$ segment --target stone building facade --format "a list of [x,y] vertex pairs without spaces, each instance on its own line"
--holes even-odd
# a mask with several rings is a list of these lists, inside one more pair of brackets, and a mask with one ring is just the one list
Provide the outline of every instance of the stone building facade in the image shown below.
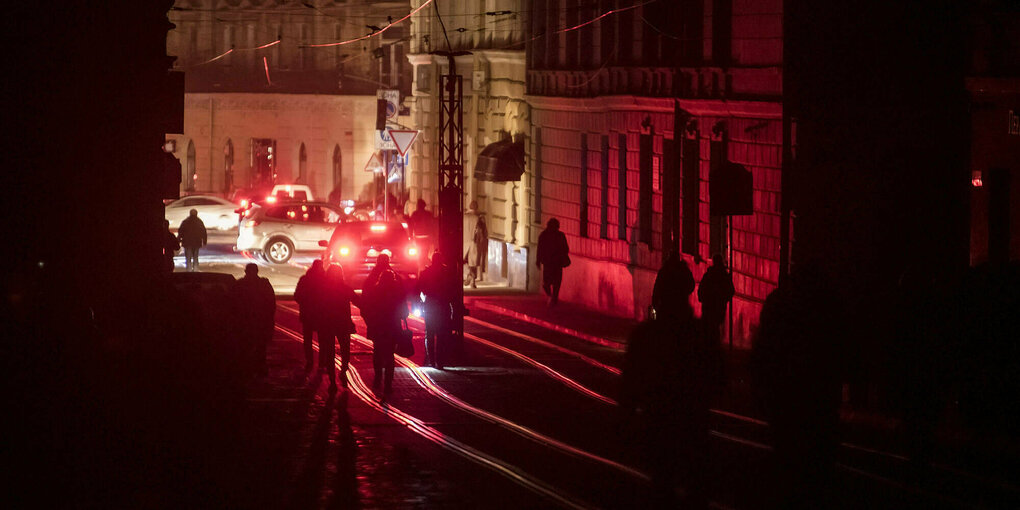
[[[441,2],[438,7],[446,32],[431,6],[412,17],[409,59],[414,68],[413,92],[410,99],[411,125],[420,131],[407,181],[411,203],[422,197],[434,211],[437,203],[439,95],[439,75],[448,73],[449,59],[431,52],[448,50],[470,53],[455,57],[456,72],[463,78],[464,205],[476,203],[490,235],[487,280],[506,283],[512,287],[525,288],[531,224],[524,220],[529,209],[526,182],[488,182],[474,178],[478,154],[488,145],[505,138],[530,137],[529,108],[525,98],[525,61],[524,42],[527,26],[526,2],[522,0],[476,0],[460,2]],[[473,216],[469,215],[465,222],[465,236],[471,235]],[[411,0],[412,11],[422,5],[424,0]]]
[[[272,173],[277,183],[300,183],[310,185],[316,197],[338,196],[343,199],[373,198],[374,174],[363,170],[375,150],[376,90],[399,89],[405,96],[410,90],[410,65],[405,57],[409,22],[387,24],[407,15],[407,2],[372,2],[365,0],[294,2],[266,2],[254,0],[179,0],[169,14],[176,27],[167,36],[168,53],[178,56],[173,68],[185,71],[185,132],[167,136],[176,142],[175,154],[182,163],[182,192],[229,195],[234,190],[252,186],[260,174]],[[371,34],[378,34],[352,43],[333,46],[328,44],[356,39]]]
[[[566,273],[561,298],[616,314],[640,318],[646,315],[656,272],[670,249],[681,253],[699,280],[714,253],[722,253],[732,265],[736,289],[733,335],[736,345],[747,345],[765,296],[778,284],[782,126],[782,2],[778,0],[652,2],[506,1],[439,5],[451,49],[471,52],[456,58],[457,73],[464,77],[465,204],[476,200],[489,219],[491,276],[507,275],[512,285],[539,290],[540,273],[534,270],[534,247],[549,218],[558,218],[570,244],[572,264]],[[432,203],[436,192],[437,73],[446,73],[446,59],[429,53],[448,48],[438,19],[430,8],[413,19],[410,59],[415,68],[412,116],[424,139],[411,188]],[[711,215],[709,173],[728,162],[741,165],[753,174],[753,214],[728,218]],[[472,178],[476,155],[487,145],[507,136],[526,141],[525,174],[519,182],[482,182]]]
[[[607,2],[580,3],[565,0],[531,4],[527,83],[531,122],[529,173],[531,244],[549,218],[558,217],[571,245],[573,264],[566,273],[562,297],[613,313],[640,318],[646,315],[656,272],[669,252],[678,250],[699,281],[714,253],[722,254],[732,269],[737,295],[734,301],[733,342],[747,347],[765,297],[777,285],[779,272],[782,145],[782,1],[772,0],[745,2],[690,0],[669,5]],[[725,217],[711,215],[709,174],[726,163],[738,163],[753,175],[753,215]],[[609,11],[627,7],[590,24],[585,23]],[[540,275],[532,274],[533,287]]]

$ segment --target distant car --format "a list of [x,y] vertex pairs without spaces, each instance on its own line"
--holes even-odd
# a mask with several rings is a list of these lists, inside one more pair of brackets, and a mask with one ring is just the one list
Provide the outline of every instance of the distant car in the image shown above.
[[404,226],[398,222],[353,221],[340,224],[333,232],[328,243],[322,243],[326,249],[323,258],[324,264],[338,263],[343,267],[346,281],[354,288],[361,288],[365,279],[376,263],[379,254],[384,253],[390,255],[390,266],[409,284],[416,281],[420,254]]
[[311,202],[315,200],[310,187],[306,185],[294,184],[278,184],[270,188],[242,189],[237,190],[232,194],[231,201],[237,205],[235,212],[243,218],[244,214],[256,204],[265,205],[288,202]]
[[208,229],[230,230],[237,227],[236,205],[220,197],[208,195],[190,195],[174,201],[165,206],[165,217],[170,223],[171,229],[178,229],[182,221],[188,217],[191,209],[197,209],[199,217]]
[[279,264],[285,263],[298,251],[320,251],[319,241],[329,240],[333,232],[344,216],[339,207],[320,202],[288,202],[286,203],[255,205],[246,213],[239,228],[236,248],[240,251],[250,251],[264,257],[271,262]]

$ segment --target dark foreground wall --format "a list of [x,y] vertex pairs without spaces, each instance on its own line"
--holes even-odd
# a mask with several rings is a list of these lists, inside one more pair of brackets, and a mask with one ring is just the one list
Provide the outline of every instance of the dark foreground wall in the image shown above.
[[969,176],[965,163],[968,145],[962,3],[951,0],[928,2],[871,1],[844,3],[787,0],[785,103],[796,120],[796,153],[791,201],[795,214],[793,263],[816,260],[830,270],[853,303],[867,307],[908,267],[959,275],[968,267],[967,204]]
[[[159,192],[160,148],[168,124],[183,114],[172,107],[181,103],[167,89],[170,63],[165,51],[169,1],[114,0],[101,2],[21,2],[7,6],[2,22],[3,64],[0,164],[0,236],[6,247],[0,269],[3,292],[3,373],[11,391],[4,408],[9,423],[5,465],[11,466],[11,485],[19,488],[14,499],[16,506],[151,506],[142,501],[105,497],[125,493],[108,473],[136,474],[155,457],[140,452],[162,452],[169,447],[157,441],[182,421],[173,414],[194,404],[184,405],[184,391],[171,390],[181,346],[170,342],[182,336],[167,327],[186,318],[171,301],[160,268],[161,197]],[[83,487],[93,487],[95,498],[81,499]]]

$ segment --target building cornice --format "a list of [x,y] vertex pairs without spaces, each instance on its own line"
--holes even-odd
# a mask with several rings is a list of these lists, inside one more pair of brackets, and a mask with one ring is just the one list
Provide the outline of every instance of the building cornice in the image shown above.
[[782,117],[782,102],[762,101],[698,100],[666,98],[657,98],[628,95],[604,96],[589,98],[577,98],[527,95],[526,100],[534,110],[544,110],[587,112],[634,111],[648,112],[672,113],[674,109],[673,102],[677,101],[680,108],[696,116],[719,116],[778,119]]

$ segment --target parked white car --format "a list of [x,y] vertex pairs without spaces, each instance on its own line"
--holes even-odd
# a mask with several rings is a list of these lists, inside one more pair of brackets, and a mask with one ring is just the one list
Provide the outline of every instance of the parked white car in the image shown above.
[[174,230],[178,229],[182,221],[188,217],[191,209],[197,209],[199,217],[208,229],[229,230],[237,227],[236,205],[229,201],[219,197],[207,195],[190,195],[174,201],[165,206],[165,217],[170,223],[170,228]]

